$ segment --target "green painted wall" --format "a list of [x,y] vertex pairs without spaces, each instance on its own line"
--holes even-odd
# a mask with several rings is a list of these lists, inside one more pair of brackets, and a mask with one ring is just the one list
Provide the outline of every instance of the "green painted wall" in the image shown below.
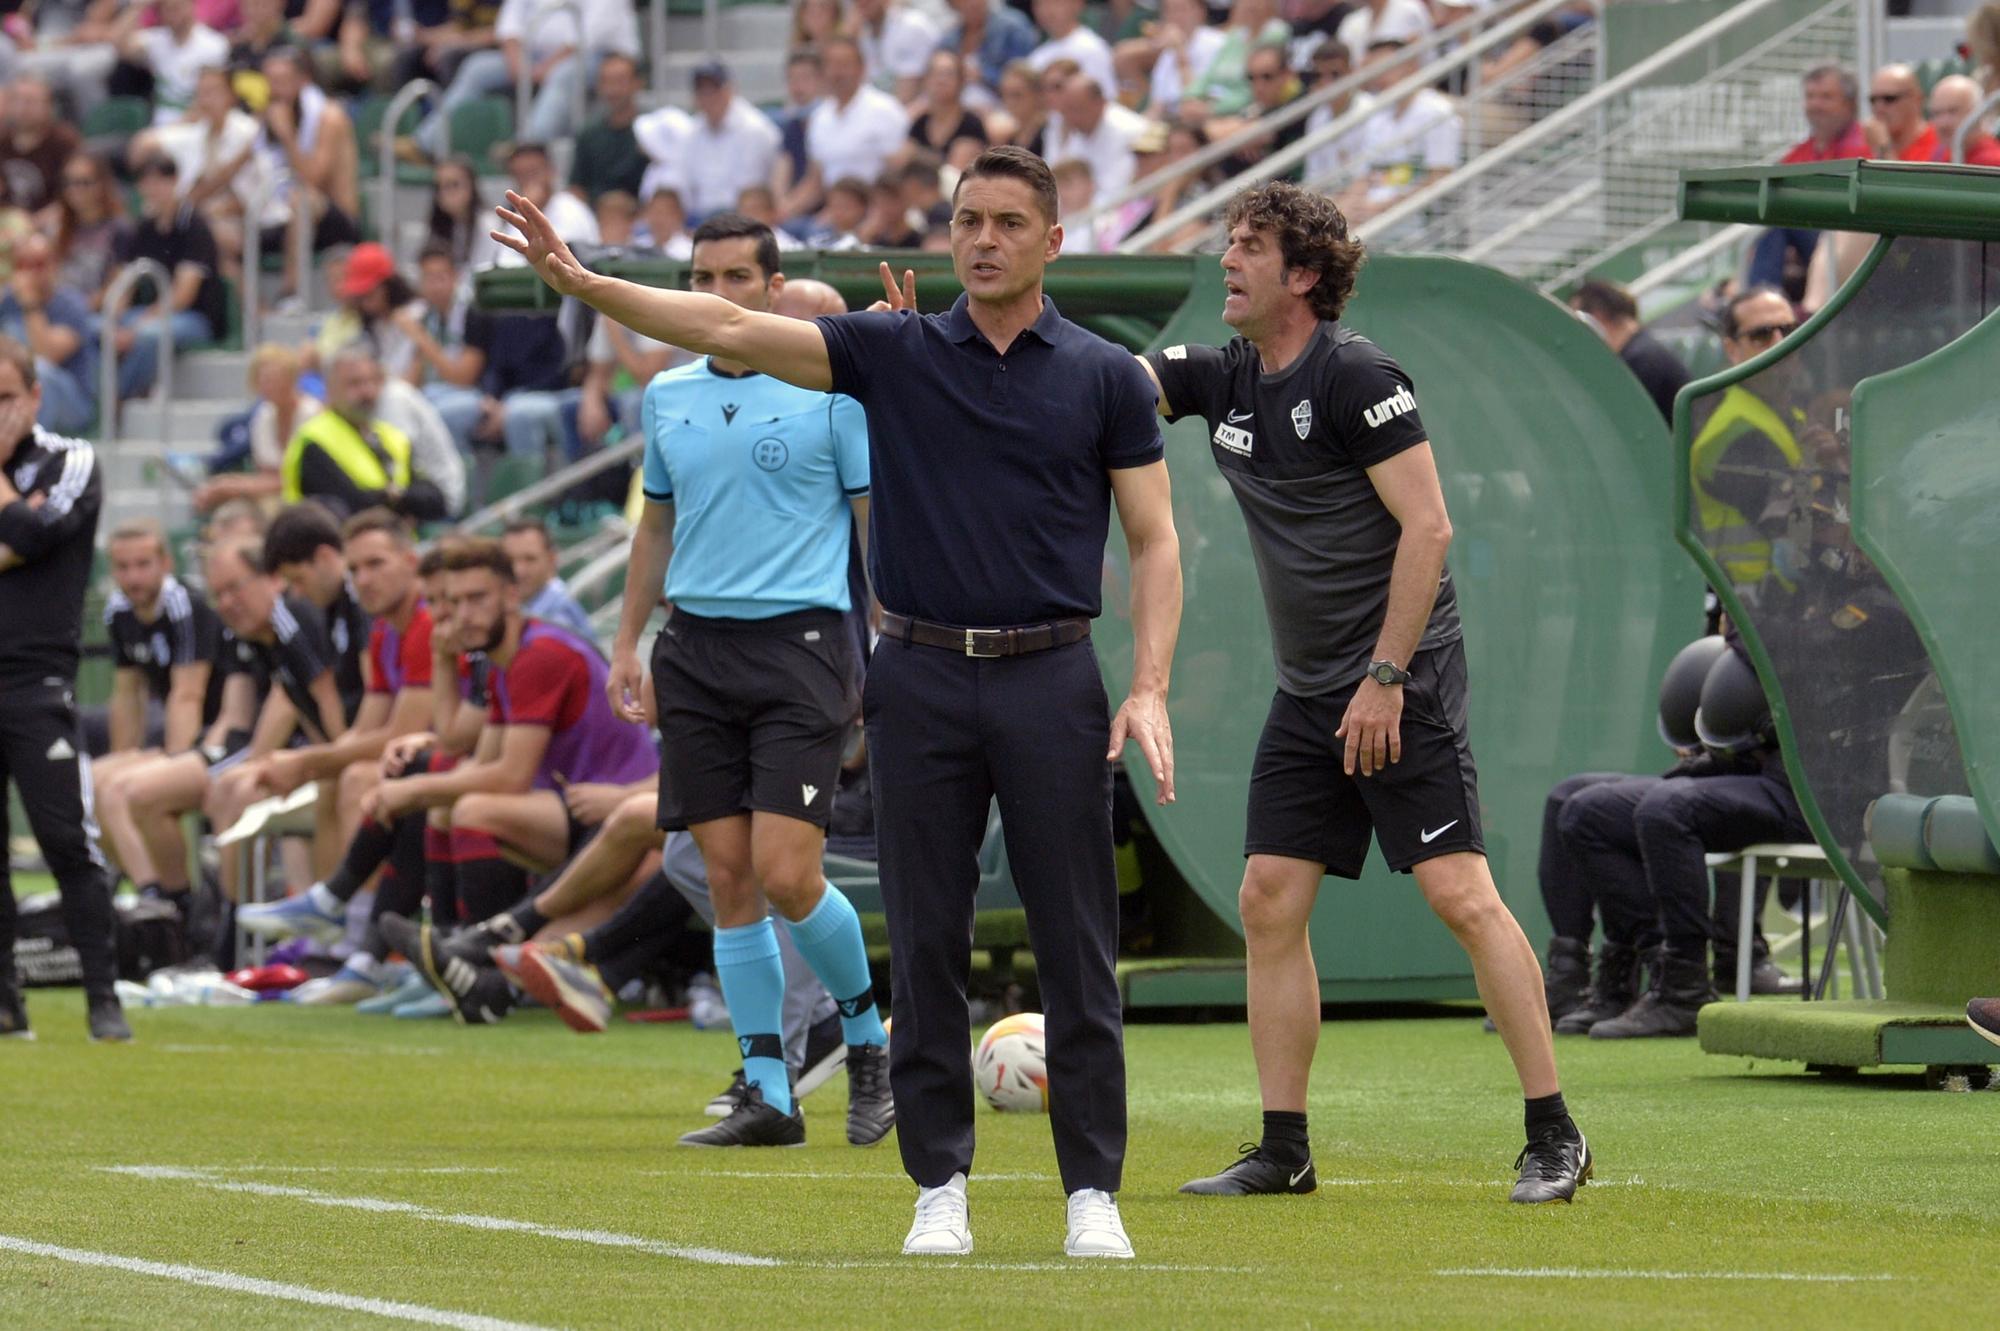
[[[1671,540],[1672,449],[1665,425],[1628,372],[1580,322],[1530,289],[1492,270],[1440,257],[1371,259],[1347,319],[1395,356],[1411,374],[1437,454],[1456,534],[1450,560],[1464,617],[1485,833],[1497,880],[1532,937],[1546,936],[1535,876],[1542,800],[1556,780],[1584,769],[1658,771],[1671,760],[1653,729],[1658,675],[1673,652],[1700,630],[1701,581]],[[1152,807],[1150,777],[1131,764],[1155,829],[1179,868],[1216,914],[1235,925],[1248,768],[1274,685],[1265,612],[1236,503],[1212,462],[1203,424],[1189,420],[1166,430],[1188,598],[1171,695],[1178,761],[1176,805]],[[1462,994],[1470,968],[1456,943],[1425,907],[1411,878],[1389,874],[1376,855],[1359,884],[1329,879],[1314,920],[1313,942],[1323,981],[1420,981],[1406,996]],[[1114,698],[1129,680],[1130,634],[1123,540],[1113,534],[1097,641]],[[1202,262],[1187,301],[1159,342],[1226,342],[1219,269]]]

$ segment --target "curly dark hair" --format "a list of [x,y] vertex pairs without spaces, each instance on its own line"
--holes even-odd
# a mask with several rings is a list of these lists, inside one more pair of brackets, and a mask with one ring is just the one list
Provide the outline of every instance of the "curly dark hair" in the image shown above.
[[1318,273],[1320,280],[1306,295],[1314,314],[1324,321],[1338,318],[1351,297],[1366,254],[1363,243],[1350,235],[1347,220],[1331,199],[1287,181],[1273,181],[1238,193],[1226,211],[1226,224],[1231,231],[1241,225],[1277,238],[1285,268]]

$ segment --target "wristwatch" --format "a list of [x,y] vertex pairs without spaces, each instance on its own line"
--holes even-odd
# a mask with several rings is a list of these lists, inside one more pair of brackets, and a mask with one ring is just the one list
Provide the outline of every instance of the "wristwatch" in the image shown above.
[[1393,662],[1386,659],[1371,661],[1366,673],[1378,683],[1384,686],[1395,686],[1407,683],[1411,677],[1410,672],[1400,668]]

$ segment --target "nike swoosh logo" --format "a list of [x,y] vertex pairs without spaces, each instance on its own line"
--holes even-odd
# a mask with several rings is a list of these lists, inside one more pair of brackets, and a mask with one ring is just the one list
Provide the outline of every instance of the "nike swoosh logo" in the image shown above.
[[1226,415],[1226,422],[1234,424],[1250,420],[1254,415],[1254,411],[1239,413],[1232,410]]
[[1302,1169],[1290,1176],[1288,1186],[1295,1186],[1312,1170],[1312,1163],[1310,1158]]
[[1420,832],[1421,843],[1428,844],[1457,824],[1458,820],[1454,820],[1434,830]]

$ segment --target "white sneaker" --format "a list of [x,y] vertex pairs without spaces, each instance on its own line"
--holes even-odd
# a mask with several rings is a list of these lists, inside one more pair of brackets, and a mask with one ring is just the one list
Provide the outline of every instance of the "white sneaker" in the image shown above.
[[905,1255],[965,1255],[973,1252],[973,1241],[969,1227],[966,1179],[964,1173],[955,1173],[944,1185],[933,1188],[923,1188],[916,1203],[914,1222],[902,1248]]
[[1134,1250],[1122,1223],[1115,1198],[1112,1194],[1097,1189],[1082,1189],[1069,1195],[1067,1202],[1067,1233],[1064,1246],[1066,1255],[1074,1257],[1133,1259]]

